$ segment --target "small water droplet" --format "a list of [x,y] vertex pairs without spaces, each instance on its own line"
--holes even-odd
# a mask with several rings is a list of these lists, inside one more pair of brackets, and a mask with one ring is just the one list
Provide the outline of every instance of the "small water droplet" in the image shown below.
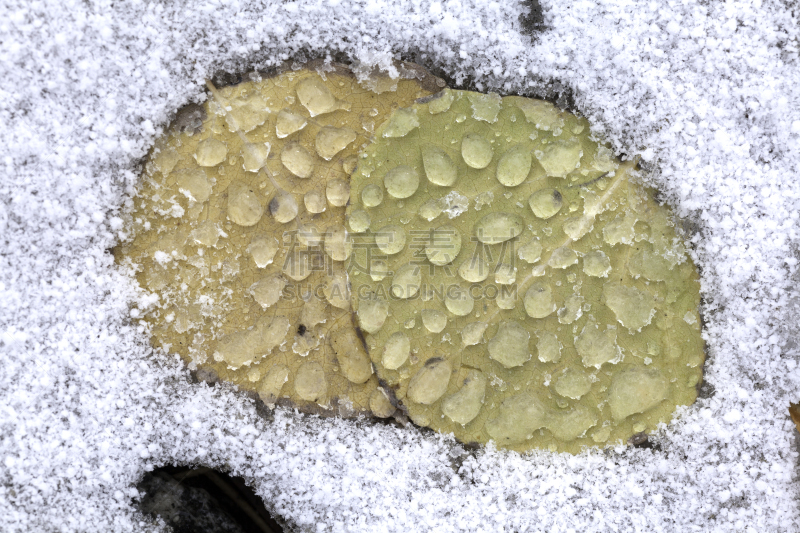
[[315,139],[315,147],[318,154],[327,161],[329,161],[357,138],[355,132],[347,128],[339,128],[327,126],[320,129]]
[[398,253],[405,248],[406,236],[402,227],[397,225],[387,225],[376,231],[374,236],[376,244],[379,250],[385,254],[390,255]]
[[338,207],[342,207],[346,205],[350,196],[350,188],[349,183],[341,179],[335,179],[328,181],[326,188],[326,196],[331,205]]
[[309,178],[312,174],[316,160],[315,156],[298,143],[289,143],[283,149],[281,153],[281,161],[285,168],[294,175],[300,178]]
[[194,155],[196,161],[199,166],[206,167],[213,167],[223,162],[227,156],[227,145],[218,139],[212,138],[208,138],[199,142]]
[[493,150],[490,143],[481,136],[477,134],[468,134],[464,136],[461,145],[461,151],[462,157],[466,164],[472,168],[478,169],[482,169],[488,166],[492,159],[493,155]]
[[384,196],[383,189],[379,185],[373,184],[369,184],[364,187],[361,192],[361,199],[366,207],[376,207],[382,203]]
[[298,204],[291,194],[283,192],[279,192],[270,202],[268,207],[270,213],[277,222],[282,223],[287,223],[295,219],[299,211]]
[[414,194],[418,188],[420,181],[418,173],[412,167],[401,165],[390,170],[386,175],[384,179],[384,184],[388,193],[393,197],[399,199],[408,198]]
[[276,134],[278,138],[284,138],[304,128],[307,124],[306,118],[283,109],[278,113],[276,121]]
[[533,214],[542,219],[547,219],[557,214],[563,205],[563,198],[560,192],[552,188],[547,188],[534,192],[529,198],[528,202]]

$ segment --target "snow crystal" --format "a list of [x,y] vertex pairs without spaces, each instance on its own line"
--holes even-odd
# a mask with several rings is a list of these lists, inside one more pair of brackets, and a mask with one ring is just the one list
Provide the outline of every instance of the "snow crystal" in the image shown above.
[[[796,437],[785,408],[800,397],[797,336],[800,173],[800,72],[797,15],[786,2],[704,2],[543,1],[544,31],[531,36],[520,20],[527,7],[513,2],[368,0],[110,2],[8,2],[0,6],[2,144],[0,148],[0,391],[1,454],[0,521],[2,531],[143,531],[164,529],[135,509],[136,483],[146,471],[167,463],[209,465],[248,479],[274,512],[302,529],[324,531],[797,531],[799,527]],[[502,94],[545,95],[584,114],[620,154],[646,153],[647,179],[680,214],[703,278],[705,331],[709,357],[702,396],[653,437],[654,447],[589,450],[578,456],[537,452],[527,456],[487,449],[468,453],[450,439],[418,430],[304,416],[280,409],[269,419],[259,417],[251,400],[228,387],[194,383],[178,360],[150,349],[147,331],[135,320],[153,301],[134,283],[132,273],[115,265],[109,250],[125,236],[122,221],[134,192],[142,158],[180,106],[204,100],[203,81],[219,72],[244,72],[310,57],[347,58],[368,68],[398,57],[417,61],[458,84]]]

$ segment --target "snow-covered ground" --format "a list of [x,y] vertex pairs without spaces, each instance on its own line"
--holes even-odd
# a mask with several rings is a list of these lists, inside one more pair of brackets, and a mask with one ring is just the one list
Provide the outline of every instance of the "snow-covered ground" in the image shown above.
[[[523,8],[510,1],[393,2],[388,0],[103,2],[6,0],[0,7],[0,436],[0,528],[4,531],[142,531],[158,528],[133,507],[134,487],[145,471],[166,463],[196,463],[226,469],[250,479],[271,508],[310,531],[797,531],[800,527],[797,439],[785,408],[800,397],[797,334],[798,206],[800,202],[800,74],[797,10],[778,2],[717,2],[543,1],[547,29],[533,44],[517,23]],[[202,80],[219,70],[237,71],[330,52],[373,64],[394,56],[415,59],[486,91],[535,93],[542,79],[573,89],[576,105],[622,153],[641,151],[657,171],[650,177],[681,214],[697,224],[693,253],[702,270],[709,357],[706,378],[714,393],[681,411],[657,439],[660,449],[593,450],[579,456],[538,453],[526,457],[489,450],[461,456],[455,442],[420,431],[277,412],[271,423],[257,417],[253,405],[226,388],[192,384],[179,362],[154,354],[143,331],[130,319],[139,291],[108,254],[122,228],[118,215],[134,186],[141,157],[177,108],[203,94]]]

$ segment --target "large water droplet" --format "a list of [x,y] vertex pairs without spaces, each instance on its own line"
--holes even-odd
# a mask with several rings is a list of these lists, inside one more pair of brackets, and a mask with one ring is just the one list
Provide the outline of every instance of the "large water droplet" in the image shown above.
[[474,307],[474,300],[467,290],[457,286],[449,286],[445,294],[445,306],[453,315],[460,316],[465,316],[471,313]]
[[410,340],[406,334],[402,332],[396,332],[387,339],[382,356],[381,362],[384,367],[390,370],[395,370],[401,367],[409,358],[411,350]]
[[442,413],[456,423],[464,425],[473,420],[479,413],[483,405],[487,380],[484,374],[478,370],[470,369],[464,378],[458,391],[444,399],[442,403]]
[[366,298],[359,298],[359,305],[357,313],[360,327],[368,333],[375,333],[380,330],[388,316],[389,306],[388,302],[382,299],[378,299],[373,293]]
[[585,274],[595,277],[607,277],[607,276],[611,270],[610,260],[606,254],[599,250],[598,250],[587,253],[583,258],[583,269]]
[[456,182],[457,176],[457,167],[448,154],[442,150],[434,146],[426,145],[422,151],[423,164],[426,175],[429,181],[433,184],[441,186],[451,186]]
[[633,414],[644,412],[656,406],[667,397],[669,384],[662,374],[656,369],[648,368],[634,368],[625,371],[615,376],[608,393],[609,406],[613,417],[616,421],[621,421]]
[[344,180],[336,178],[327,182],[326,191],[326,196],[331,205],[337,207],[342,207],[346,205],[350,197],[350,188],[349,183]]
[[588,322],[580,333],[575,339],[574,345],[585,366],[592,366],[599,369],[605,363],[609,363],[615,364],[621,360],[622,354],[616,343],[616,337],[617,331],[615,327],[607,327],[605,331],[601,332],[597,325],[592,322]]
[[518,146],[506,151],[497,163],[496,177],[501,184],[508,187],[515,187],[523,183],[529,175],[532,163],[532,156],[530,150],[524,146]]
[[547,420],[547,409],[537,400],[527,393],[522,393],[505,399],[497,411],[495,416],[486,422],[485,427],[490,437],[495,440],[498,444],[507,445],[520,443],[532,437],[535,431],[543,427]]
[[476,283],[484,281],[488,276],[490,272],[490,268],[479,255],[474,255],[462,262],[458,269],[459,276],[466,281]]
[[447,315],[441,311],[429,309],[425,309],[421,311],[421,316],[423,324],[428,331],[432,333],[439,333],[447,326]]
[[284,138],[304,128],[307,124],[307,120],[303,117],[282,109],[277,115],[276,124],[276,134],[278,138]]
[[263,268],[272,263],[279,247],[279,244],[276,238],[268,235],[255,235],[252,239],[247,249],[256,264],[259,268]]
[[529,198],[529,205],[533,213],[538,217],[542,219],[547,219],[557,214],[563,205],[563,198],[560,192],[552,188],[547,188],[534,192]]
[[575,399],[579,399],[591,390],[592,382],[591,377],[583,371],[574,369],[567,369],[562,375],[558,377],[555,383],[555,391],[560,395],[567,398]]
[[269,143],[247,143],[242,146],[243,169],[250,172],[258,172],[266,163],[269,155],[270,149]]
[[318,154],[327,161],[331,160],[335,156],[356,139],[356,133],[349,129],[328,126],[321,128],[315,139],[315,147]]
[[195,159],[198,165],[204,167],[213,167],[223,162],[227,155],[227,145],[218,139],[212,138],[208,138],[199,142],[195,152]]
[[618,283],[606,283],[603,288],[603,294],[606,304],[615,314],[618,321],[632,332],[640,331],[642,327],[649,325],[655,312],[654,301],[651,295],[636,288],[622,285]]
[[429,405],[438,400],[446,391],[449,383],[451,372],[450,364],[444,360],[434,358],[427,361],[423,367],[410,379],[408,390],[408,399],[418,404]]
[[388,193],[393,197],[399,199],[404,199],[410,197],[415,193],[419,186],[420,181],[418,173],[412,167],[401,165],[390,170],[386,175],[384,179],[384,184]]
[[374,235],[376,244],[380,251],[388,255],[396,254],[405,248],[406,236],[402,227],[398,225],[388,225],[376,231]]
[[501,322],[496,334],[488,343],[488,351],[491,358],[499,362],[506,368],[510,368],[520,366],[532,358],[529,348],[530,333],[521,325],[515,321]]
[[383,189],[379,185],[373,184],[369,184],[364,187],[361,192],[361,199],[366,207],[376,207],[382,203],[384,195]]
[[487,215],[478,220],[474,228],[475,235],[480,242],[487,244],[495,244],[504,242],[520,235],[524,228],[524,223],[523,218],[515,214],[500,212],[495,212]]
[[325,251],[332,260],[339,261],[345,261],[351,254],[353,245],[352,240],[346,230],[343,226],[337,226],[329,228],[325,236]]
[[229,185],[227,191],[228,196],[227,203],[227,216],[233,222],[239,225],[247,227],[255,225],[260,219],[263,212],[263,208],[255,191],[240,181],[232,181]]
[[561,345],[555,333],[548,331],[538,331],[537,334],[538,339],[537,346],[538,359],[542,362],[547,363],[551,362],[556,363],[561,360]]
[[533,318],[545,318],[555,311],[556,307],[552,289],[548,282],[544,280],[540,280],[533,283],[526,292],[523,302],[527,314]]
[[369,214],[364,210],[356,208],[352,210],[348,216],[348,222],[350,229],[353,233],[363,233],[369,229],[371,221]]
[[461,236],[457,229],[450,225],[443,225],[432,231],[425,249],[426,256],[432,264],[441,266],[451,263],[457,256],[461,250],[462,242]]
[[419,292],[422,280],[421,266],[414,264],[408,264],[398,267],[393,277],[391,285],[391,291],[393,296],[397,298],[406,299],[416,296]]
[[568,140],[557,140],[549,144],[540,152],[536,153],[538,159],[548,176],[559,177],[566,177],[566,175],[576,169],[580,162],[581,157],[583,153],[581,143],[576,139]]
[[261,305],[262,309],[266,309],[278,302],[281,296],[282,292],[286,285],[286,281],[281,275],[274,275],[263,278],[255,283],[249,288],[249,292],[257,302]]
[[280,223],[287,223],[295,219],[299,211],[299,208],[295,199],[290,193],[280,192],[270,201],[268,208],[270,213],[275,220]]
[[477,169],[482,169],[488,166],[492,159],[493,155],[493,150],[491,144],[481,136],[477,134],[468,134],[463,137],[461,147],[462,157],[466,164],[471,167]]
[[180,192],[189,199],[200,203],[205,202],[209,197],[212,191],[212,187],[203,169],[195,168],[180,170],[176,173],[177,177],[176,184]]
[[298,143],[289,143],[283,149],[281,153],[281,161],[285,168],[294,175],[300,178],[309,178],[313,172],[316,160],[315,156]]
[[296,90],[299,101],[309,112],[312,117],[334,111],[340,108],[338,101],[320,78],[313,76],[304,79],[298,83]]
[[314,361],[307,361],[300,366],[295,377],[295,390],[299,397],[310,402],[318,402],[322,401],[327,391],[327,382],[323,367],[318,363]]
[[321,192],[313,190],[307,192],[304,196],[304,204],[306,209],[309,213],[316,214],[324,212],[327,206],[326,198]]
[[419,122],[416,109],[410,108],[399,108],[391,116],[383,129],[382,136],[386,138],[396,138],[403,137],[411,131],[419,126]]

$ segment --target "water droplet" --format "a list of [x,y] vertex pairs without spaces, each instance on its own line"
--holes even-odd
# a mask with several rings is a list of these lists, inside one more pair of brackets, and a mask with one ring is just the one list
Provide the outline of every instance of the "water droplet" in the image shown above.
[[448,154],[442,150],[436,147],[427,145],[423,149],[422,154],[424,170],[429,181],[433,184],[441,186],[451,186],[456,182],[457,176],[457,167]]
[[[345,310],[349,310],[350,306],[350,293],[347,273],[342,270],[336,270],[327,282],[323,290],[325,296],[328,302],[334,307]],[[348,351],[355,352],[358,350],[352,350],[352,345],[348,347]]]
[[620,361],[622,357],[622,353],[616,343],[616,337],[617,331],[615,327],[607,327],[605,331],[601,332],[597,325],[592,322],[588,322],[584,327],[579,335],[575,338],[574,345],[585,366],[592,366],[599,369],[605,363],[609,363],[615,364]]
[[532,284],[524,296],[523,302],[527,314],[533,318],[545,318],[555,311],[556,307],[551,286],[544,280],[539,280]]
[[541,255],[543,248],[541,243],[536,237],[518,250],[518,257],[522,260],[530,264],[537,262],[541,257]]
[[368,297],[359,299],[359,305],[357,313],[360,327],[368,333],[375,333],[380,330],[388,316],[389,306],[388,301],[376,298],[374,294]]
[[488,276],[490,272],[490,268],[483,260],[480,256],[474,255],[462,262],[458,269],[459,276],[466,281],[473,283],[483,282]]
[[450,380],[451,370],[450,364],[444,360],[434,358],[427,361],[423,367],[412,377],[409,383],[407,398],[413,402],[425,405],[430,405],[439,399],[446,391]]
[[324,195],[318,191],[311,190],[304,195],[304,204],[306,209],[309,213],[316,214],[324,212],[327,206],[326,199]]
[[603,294],[606,304],[615,314],[618,321],[632,332],[640,331],[642,327],[649,325],[655,313],[654,301],[651,295],[636,288],[614,283],[606,283],[603,287]]
[[383,189],[379,185],[373,184],[369,184],[362,189],[361,194],[361,199],[366,207],[376,207],[382,203],[384,195]]
[[478,169],[482,169],[488,166],[492,159],[493,155],[493,150],[490,143],[481,136],[477,134],[468,134],[462,139],[461,150],[462,157],[466,164],[472,168]]
[[180,192],[189,199],[201,203],[205,202],[209,197],[212,191],[212,186],[207,178],[204,170],[199,168],[178,170],[176,184]]
[[337,154],[356,139],[356,135],[354,131],[346,128],[339,128],[328,126],[321,128],[315,139],[315,147],[318,154],[328,162]]
[[615,376],[608,393],[608,400],[612,416],[618,422],[633,414],[641,413],[653,408],[666,398],[669,386],[668,382],[658,370],[653,368],[632,368]]
[[370,266],[370,276],[373,281],[381,281],[387,277],[390,271],[388,265],[386,261],[382,259],[372,259]]
[[390,417],[395,413],[396,409],[392,404],[388,397],[387,393],[383,389],[379,387],[371,394],[369,401],[369,406],[370,410],[375,417],[382,418],[386,418]]
[[388,255],[396,254],[405,248],[406,238],[403,228],[397,225],[387,225],[375,232],[375,242],[380,251]]
[[288,380],[290,371],[286,365],[278,364],[271,368],[265,377],[261,381],[257,389],[260,399],[266,404],[271,407],[275,405],[276,401],[280,397],[283,386]]
[[259,268],[263,268],[272,263],[279,247],[279,244],[276,238],[268,235],[255,235],[252,239],[247,249],[256,264]]
[[419,216],[424,219],[430,222],[437,218],[442,213],[443,209],[443,202],[440,200],[429,200],[422,205],[419,210]]
[[213,167],[223,162],[227,155],[227,145],[218,139],[212,138],[208,138],[199,142],[195,152],[195,159],[198,165],[204,167]]
[[263,278],[249,287],[249,292],[257,302],[261,305],[262,309],[266,309],[279,301],[283,290],[286,285],[286,281],[281,275],[274,275]]
[[432,97],[428,104],[429,114],[438,114],[449,110],[454,99],[453,92],[449,89],[445,89]]
[[395,370],[401,367],[408,359],[410,355],[411,349],[410,341],[407,335],[403,332],[396,332],[387,339],[383,352],[381,362],[384,367],[390,370]]
[[593,229],[593,217],[575,216],[577,217],[571,217],[565,220],[563,224],[563,228],[566,235],[567,235],[574,241],[579,240]]
[[243,169],[250,172],[257,172],[266,164],[270,150],[270,143],[247,143],[242,146]]
[[421,316],[423,324],[428,331],[432,333],[440,333],[447,326],[447,315],[441,311],[429,309],[425,309],[421,311]]
[[325,236],[325,252],[335,261],[343,261],[347,259],[352,252],[353,245],[352,240],[346,230],[343,226],[337,226],[329,228]]
[[529,348],[530,333],[521,325],[515,321],[501,322],[496,334],[488,343],[488,351],[491,358],[501,364],[506,368],[510,368],[520,366],[532,358]]
[[598,250],[587,253],[583,258],[583,269],[585,274],[595,277],[607,277],[611,269],[610,260],[606,254],[599,250]]
[[582,405],[578,405],[574,409],[564,412],[551,412],[547,426],[555,438],[564,441],[572,441],[582,436],[592,427],[597,424],[597,418],[594,411]]
[[548,219],[557,214],[560,210],[563,204],[563,198],[560,192],[555,189],[550,188],[546,188],[533,193],[529,198],[529,205],[534,215],[542,219]]
[[486,383],[486,378],[484,374],[478,370],[470,369],[462,381],[461,386],[458,391],[444,399],[441,407],[443,414],[456,423],[464,425],[473,420],[479,413],[484,403]]
[[495,244],[504,242],[520,235],[524,228],[524,223],[523,218],[515,214],[500,212],[496,212],[487,215],[478,220],[474,228],[475,235],[480,242],[487,244]]
[[591,377],[583,371],[574,369],[567,369],[556,381],[554,388],[558,394],[564,397],[578,400],[591,390],[592,382]]
[[390,170],[386,175],[384,179],[384,184],[388,193],[393,197],[399,199],[403,199],[411,197],[419,187],[420,181],[418,173],[412,167],[401,165]]
[[285,168],[294,175],[300,178],[309,178],[313,172],[316,160],[315,156],[298,143],[289,143],[283,149],[281,153],[281,161]]
[[350,228],[353,233],[362,233],[368,230],[371,222],[369,214],[363,210],[357,208],[352,210],[348,216],[348,223]]
[[445,306],[453,315],[460,316],[465,316],[471,313],[474,307],[474,300],[467,290],[457,286],[449,286],[445,296]]
[[227,191],[228,196],[227,203],[227,215],[229,220],[239,225],[247,227],[255,225],[261,218],[263,212],[263,208],[256,193],[250,187],[239,181],[232,181],[229,185]]
[[538,338],[537,347],[538,359],[542,362],[547,363],[551,362],[556,363],[560,361],[561,357],[561,345],[555,333],[548,331],[540,331],[536,333]]
[[280,223],[287,223],[295,219],[299,211],[297,202],[291,194],[283,192],[279,192],[275,197],[273,197],[268,206],[270,213],[275,220]]
[[284,138],[304,128],[307,124],[307,120],[303,117],[290,112],[284,109],[278,113],[276,121],[276,134],[278,138]]
[[341,179],[335,179],[328,181],[326,188],[326,196],[331,205],[337,207],[342,207],[346,205],[350,197],[350,188],[349,183]]
[[282,270],[285,275],[296,281],[301,281],[307,278],[314,270],[314,266],[312,263],[312,258],[315,257],[314,252],[294,248],[287,255]]
[[416,109],[410,108],[399,108],[390,117],[383,129],[382,137],[387,138],[396,138],[403,137],[411,131],[419,126],[419,122]]
[[497,180],[503,185],[509,187],[515,187],[523,183],[527,178],[530,172],[532,164],[532,156],[529,149],[524,146],[517,146],[507,151],[498,161],[496,173]]
[[464,326],[461,332],[462,343],[463,347],[476,345],[483,342],[483,335],[489,325],[485,322],[473,322]]
[[497,117],[502,105],[502,99],[498,94],[494,93],[485,94],[470,92],[467,97],[470,100],[474,119],[484,121],[490,123],[496,123]]
[[340,109],[340,106],[338,101],[319,77],[313,76],[304,79],[298,83],[296,90],[299,101],[309,112],[312,118],[313,117]]
[[440,266],[451,263],[457,256],[461,250],[462,242],[461,236],[457,229],[450,225],[443,225],[431,232],[430,237],[425,249],[426,256],[432,264]]
[[516,280],[517,268],[509,264],[498,264],[495,273],[495,283],[502,285],[508,285],[513,284]]
[[582,307],[584,302],[584,298],[578,294],[572,294],[565,300],[564,307],[558,310],[557,314],[559,322],[563,324],[571,324],[577,320],[583,313]]
[[346,174],[351,175],[354,171],[357,165],[358,159],[356,155],[352,155],[345,158],[342,162],[342,169]]
[[604,240],[612,246],[621,243],[629,245],[633,243],[633,239],[635,234],[634,227],[636,221],[635,217],[626,214],[617,216],[614,220],[608,223],[603,229]]
[[406,299],[415,297],[419,292],[422,281],[421,266],[413,264],[405,264],[397,269],[394,274],[391,285],[391,291],[393,296],[397,298]]
[[497,411],[495,416],[486,422],[485,428],[490,437],[499,444],[506,445],[521,443],[532,437],[535,431],[543,427],[547,420],[547,409],[536,399],[525,392],[505,399]]
[[568,140],[556,140],[545,146],[542,151],[536,153],[538,159],[548,176],[559,177],[566,177],[571,172],[577,168],[583,153],[581,143],[576,139]]
[[547,264],[553,268],[562,269],[567,268],[572,265],[577,264],[578,260],[578,257],[575,251],[566,246],[562,246],[553,251]]
[[300,366],[295,377],[294,385],[297,395],[302,399],[311,402],[320,402],[324,397],[327,391],[327,383],[323,367],[318,363],[314,361],[307,361]]

